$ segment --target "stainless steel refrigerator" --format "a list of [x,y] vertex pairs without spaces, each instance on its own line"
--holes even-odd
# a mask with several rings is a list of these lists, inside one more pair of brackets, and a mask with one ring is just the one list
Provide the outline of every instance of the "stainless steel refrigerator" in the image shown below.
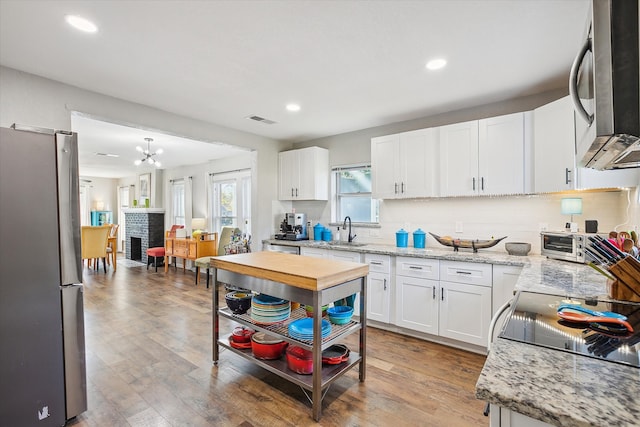
[[8,426],[60,426],[87,409],[82,274],[80,243],[80,221],[77,135],[73,133],[15,126],[0,129],[0,424]]

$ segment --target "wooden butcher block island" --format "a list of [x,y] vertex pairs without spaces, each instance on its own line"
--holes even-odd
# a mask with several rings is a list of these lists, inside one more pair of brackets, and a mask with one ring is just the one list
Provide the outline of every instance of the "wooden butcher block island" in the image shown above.
[[[353,367],[358,366],[360,382],[365,381],[366,341],[366,278],[369,268],[366,264],[315,258],[283,253],[263,251],[261,252],[212,257],[213,279],[213,363],[218,364],[220,346],[300,386],[312,403],[312,416],[317,422],[320,418],[323,392],[335,380]],[[234,314],[227,308],[219,306],[219,289],[225,286],[249,290],[313,307],[313,340],[303,341],[288,336],[288,324],[295,320],[306,317],[304,307],[292,310],[290,318],[281,323],[267,325],[254,323],[249,312],[240,315]],[[313,351],[313,375],[302,375],[289,370],[284,356],[277,360],[263,360],[255,358],[250,349],[237,349],[230,346],[227,330],[220,338],[219,315],[227,318],[238,324],[279,337],[291,344]],[[360,292],[360,306],[359,321],[353,320],[344,325],[331,324],[331,333],[322,339],[322,306],[347,297]],[[322,351],[350,334],[359,332],[359,350],[351,349],[348,361],[335,365],[322,365]]]

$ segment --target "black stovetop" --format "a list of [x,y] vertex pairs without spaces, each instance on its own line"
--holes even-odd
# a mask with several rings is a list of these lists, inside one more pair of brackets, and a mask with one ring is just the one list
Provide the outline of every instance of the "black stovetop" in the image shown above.
[[[519,292],[515,298],[510,315],[501,332],[500,337],[516,341],[587,356],[611,362],[629,365],[640,368],[640,303],[616,303],[528,292]],[[627,321],[633,326],[633,332],[623,336],[611,335],[591,329],[587,324],[562,321],[557,314],[557,306],[564,303],[578,303],[589,309],[599,311],[610,311],[627,316]]]

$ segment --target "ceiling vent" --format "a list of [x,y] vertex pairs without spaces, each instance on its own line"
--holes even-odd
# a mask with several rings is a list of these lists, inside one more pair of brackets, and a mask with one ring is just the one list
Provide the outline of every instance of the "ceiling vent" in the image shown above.
[[276,122],[262,117],[255,115],[251,115],[253,116],[248,116],[245,118],[252,120],[260,122],[266,124],[275,124]]

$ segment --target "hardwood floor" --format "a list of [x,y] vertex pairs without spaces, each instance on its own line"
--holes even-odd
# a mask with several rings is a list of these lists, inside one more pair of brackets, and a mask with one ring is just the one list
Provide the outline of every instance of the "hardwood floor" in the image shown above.
[[[474,398],[474,387],[485,358],[479,355],[372,328],[368,328],[367,377],[365,383],[359,383],[357,369],[353,369],[334,383],[324,398],[322,418],[318,424],[312,420],[310,405],[301,389],[227,351],[222,350],[218,367],[211,363],[211,290],[205,288],[203,281],[196,287],[193,272],[170,269],[168,273],[143,266],[128,266],[126,262],[118,262],[118,272],[84,269],[84,296],[88,397],[89,409],[66,425],[73,426],[311,426],[488,426],[488,419],[482,415],[484,403]],[[357,349],[357,335],[351,335],[345,344]],[[223,319],[222,331],[230,331],[231,323]]]

